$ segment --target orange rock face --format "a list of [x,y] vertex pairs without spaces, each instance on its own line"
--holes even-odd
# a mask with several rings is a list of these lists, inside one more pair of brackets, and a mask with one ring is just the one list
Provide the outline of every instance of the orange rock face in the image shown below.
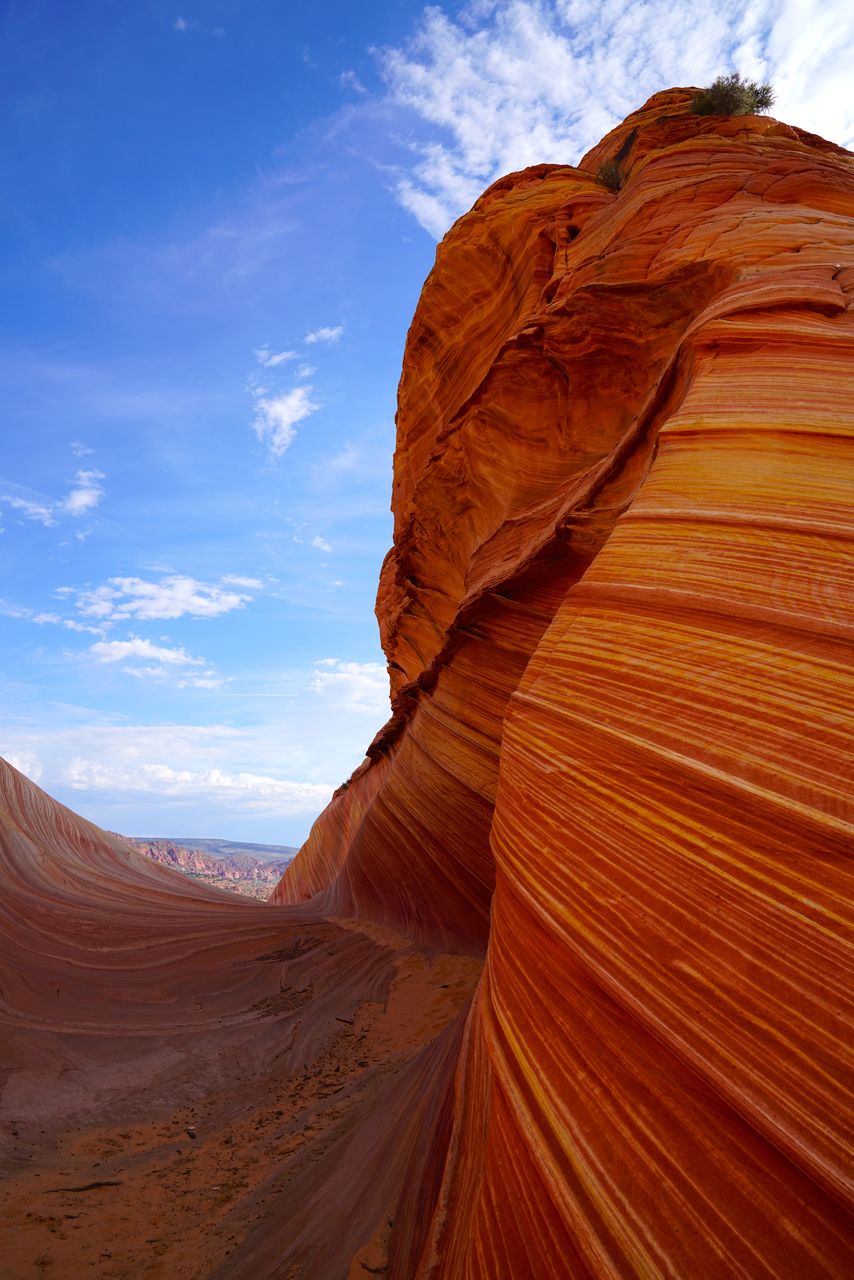
[[[331,903],[460,950],[488,947],[457,1078],[454,1134],[419,1274],[427,1277],[660,1276],[842,1276],[850,1267],[851,1078],[844,1030],[850,1009],[851,682],[854,381],[854,158],[821,140],[765,118],[697,118],[688,112],[688,91],[658,94],[573,169],[545,165],[498,181],[442,242],[410,331],[401,386],[394,488],[395,544],[383,570],[377,609],[395,691],[395,718],[373,746],[370,763],[335,800],[278,889],[279,900]],[[625,179],[615,194],[595,179],[601,162],[618,156]]]
[[[394,485],[395,541],[379,583],[378,615],[393,682],[393,714],[266,904],[238,901],[178,879],[83,823],[2,765],[6,924],[14,961],[3,993],[8,1075],[3,1118],[49,1131],[29,1162],[14,1159],[5,1221],[33,1199],[38,1174],[89,1179],[62,1134],[115,1124],[138,1146],[99,1211],[116,1224],[126,1275],[146,1274],[152,1238],[167,1242],[156,1276],[319,1280],[381,1272],[394,1280],[597,1280],[614,1277],[791,1280],[848,1277],[851,1269],[851,863],[854,347],[854,156],[769,118],[693,117],[687,89],[658,94],[574,167],[540,166],[498,181],[443,240],[410,331],[401,383]],[[190,1104],[206,1114],[192,1168],[168,1164],[161,1125],[188,1124]],[[65,1274],[85,1273],[90,1255],[50,1240]],[[187,1177],[206,1205],[196,1220],[178,1197]],[[157,1176],[164,1203],[156,1231],[145,1213]],[[616,158],[624,181],[613,193],[595,175]],[[23,1252],[14,1278],[31,1274],[35,1255]]]

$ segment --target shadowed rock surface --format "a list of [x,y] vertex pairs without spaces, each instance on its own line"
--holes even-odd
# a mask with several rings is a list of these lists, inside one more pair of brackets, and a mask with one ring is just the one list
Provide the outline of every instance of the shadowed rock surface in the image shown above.
[[[854,290],[854,156],[768,117],[694,117],[680,89],[656,95],[576,167],[541,165],[498,181],[443,240],[408,337],[401,387],[394,485],[395,544],[383,570],[377,610],[392,677],[393,714],[266,904],[238,900],[178,878],[56,804],[1,763],[5,934],[3,1135],[11,1151],[2,1220],[16,1230],[11,1277],[57,1262],[56,1274],[310,1280],[382,1274],[397,1280],[542,1280],[546,1277],[816,1278],[850,1275],[851,727]],[[604,160],[617,160],[624,181],[612,192],[595,177]]]

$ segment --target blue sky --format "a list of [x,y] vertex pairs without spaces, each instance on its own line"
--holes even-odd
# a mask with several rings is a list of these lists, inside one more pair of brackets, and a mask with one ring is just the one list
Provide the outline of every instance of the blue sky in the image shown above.
[[386,677],[373,612],[377,575],[391,536],[389,502],[395,397],[406,331],[439,237],[493,177],[537,160],[571,162],[652,92],[672,84],[704,83],[732,67],[776,84],[775,115],[852,146],[854,121],[847,79],[854,57],[854,26],[848,0],[723,3],[708,12],[686,3],[568,0],[300,5],[270,0],[212,0],[197,4],[7,1],[0,11],[2,75],[0,301],[0,752],[84,816],[127,834],[207,836],[297,844],[330,794],[357,764],[387,710]]

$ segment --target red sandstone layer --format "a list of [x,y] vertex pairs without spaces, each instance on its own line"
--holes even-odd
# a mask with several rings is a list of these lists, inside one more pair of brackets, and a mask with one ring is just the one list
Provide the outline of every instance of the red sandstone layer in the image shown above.
[[[395,543],[384,568],[377,608],[394,686],[393,718],[321,818],[268,906],[185,883],[73,816],[0,764],[5,893],[0,904],[9,959],[1,1009],[8,1075],[2,1115],[30,1145],[12,1159],[5,1218],[18,1226],[17,1278],[47,1245],[64,1273],[248,1279],[385,1275],[395,1280],[541,1280],[566,1277],[841,1278],[850,1272],[850,939],[852,528],[854,157],[769,118],[695,118],[685,89],[656,95],[575,167],[540,166],[498,181],[444,239],[409,333],[401,387],[394,489]],[[600,163],[618,157],[625,181],[615,193],[596,179]],[[82,1196],[99,1196],[91,1229],[72,1216]]]
[[[381,582],[377,609],[396,695],[395,718],[373,746],[371,763],[333,801],[277,895],[355,911],[461,950],[489,945],[458,1075],[454,1138],[419,1275],[436,1277],[601,1276],[842,1276],[850,1265],[851,1082],[845,1027],[850,1025],[852,629],[854,278],[852,157],[820,139],[766,118],[695,118],[685,90],[656,95],[573,169],[546,165],[498,181],[444,239],[410,331],[401,386],[394,490],[395,540]],[[614,194],[596,179],[601,162],[618,156],[625,180]]]

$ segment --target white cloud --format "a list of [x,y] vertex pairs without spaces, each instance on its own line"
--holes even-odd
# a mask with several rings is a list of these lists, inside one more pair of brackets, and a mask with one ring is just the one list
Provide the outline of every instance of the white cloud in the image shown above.
[[40,523],[46,527],[50,527],[56,523],[53,507],[39,501],[11,495],[0,495],[0,503],[4,503],[14,510],[19,512],[26,518]]
[[358,473],[363,464],[363,451],[360,446],[352,442],[348,442],[324,464],[325,469],[337,474],[346,475]]
[[[202,672],[185,674],[174,681],[176,687],[180,689],[192,688],[206,690],[211,690],[223,687],[228,681],[211,667]],[[123,673],[139,679],[164,681],[172,679],[175,674],[174,665],[180,664],[180,658],[172,658],[173,668],[164,665],[128,666],[122,667]],[[193,659],[186,654],[186,661],[198,665],[203,664],[203,659]]]
[[21,773],[28,777],[33,782],[38,783],[43,775],[43,766],[37,755],[29,751],[9,751],[3,750],[2,755],[6,761]]
[[177,681],[178,688],[193,688],[205,690],[212,690],[222,687],[227,683],[227,679],[219,674],[213,669],[209,669],[199,674],[190,674]]
[[[59,785],[69,760],[79,757],[132,770],[140,761],[161,762],[176,770],[207,771],[215,768],[230,774],[248,772],[325,784],[331,776],[343,776],[340,745],[343,722],[317,724],[317,697],[308,689],[311,668],[280,673],[271,681],[264,680],[254,708],[259,714],[242,727],[217,722],[188,724],[166,718],[150,723],[124,720],[120,715],[106,715],[91,707],[53,706],[54,721],[38,729],[28,711],[20,720],[5,727],[4,742],[18,753],[33,752],[43,763],[53,786]],[[302,698],[301,713],[297,723],[282,714],[282,680],[291,691]],[[366,740],[363,720],[356,727],[357,740],[347,746],[349,769],[361,761]],[[185,673],[202,674],[198,668]]]
[[392,458],[394,447],[394,429],[387,423],[366,430],[359,437],[344,440],[334,453],[318,458],[313,466],[310,485],[313,490],[324,493],[337,490],[350,496],[368,487],[385,508],[392,471]]
[[237,580],[233,577],[222,579],[220,584],[206,583],[184,575],[170,574],[156,582],[147,581],[137,577],[114,577],[98,588],[80,591],[65,587],[57,589],[56,594],[65,596],[72,592],[76,596],[77,608],[85,616],[98,618],[107,623],[131,620],[175,619],[186,616],[197,618],[211,618],[242,608],[253,599],[245,584],[252,582],[252,590],[261,586],[255,579]]
[[257,411],[253,427],[259,439],[274,457],[281,456],[289,447],[296,435],[295,425],[318,411],[320,406],[311,399],[313,388],[309,385],[302,385],[278,396],[260,398],[257,402]]
[[103,489],[100,483],[106,477],[100,470],[79,470],[76,474],[77,487],[71,491],[67,497],[58,504],[58,509],[74,517],[78,517],[85,514],[98,505],[103,495]]
[[257,349],[254,353],[259,364],[264,367],[271,368],[276,367],[285,362],[298,358],[298,353],[290,350],[284,350],[277,353],[272,353],[265,343],[261,348]]
[[95,451],[81,442],[77,441],[72,441],[70,444],[70,448],[73,454],[77,457],[81,457],[92,454]]
[[104,636],[103,628],[82,623],[72,618],[66,618],[52,612],[40,612],[29,615],[33,622],[39,625],[57,625],[73,632]]
[[190,21],[179,15],[173,24],[173,30],[182,33],[186,33],[191,31],[198,32],[204,35],[216,38],[223,36],[225,29],[221,27],[208,28],[195,21]]
[[309,345],[313,345],[319,343],[337,343],[340,339],[344,331],[344,326],[340,325],[333,327],[322,327],[306,334],[304,342]]
[[390,708],[388,675],[385,667],[379,663],[364,663],[344,661],[336,658],[327,658],[317,662],[311,686],[313,692],[324,697],[338,709],[387,716]]
[[574,163],[611,128],[655,91],[675,85],[705,84],[733,67],[752,78],[772,81],[778,93],[773,115],[851,147],[854,138],[854,109],[849,92],[850,68],[854,61],[854,33],[849,0],[724,0],[705,9],[683,0],[488,0],[468,8],[457,23],[436,7],[428,6],[416,35],[406,46],[380,52],[381,65],[393,100],[429,125],[430,135],[417,148],[414,163],[397,177],[396,198],[437,238],[497,176],[539,162]]
[[[146,639],[136,637],[128,640],[101,641],[91,645],[89,651],[99,663],[110,663],[124,661],[130,658],[139,658],[153,661],[164,666],[205,665],[205,659],[193,657],[182,648],[170,648],[157,645]],[[151,674],[151,670],[138,668],[130,672],[139,675],[144,669],[146,674]]]
[[346,69],[339,77],[339,81],[342,87],[350,89],[360,94],[364,94],[368,91],[355,72],[351,69]]
[[301,379],[311,378],[317,371],[317,367],[310,364],[302,364],[298,369],[295,376]]
[[348,441],[333,455],[319,464],[318,471],[328,479],[345,479],[349,482],[381,479],[384,485],[389,482],[392,470],[392,454],[394,446],[394,434],[388,427],[370,433],[361,441]]
[[332,785],[292,781],[250,772],[227,773],[216,767],[206,770],[176,769],[164,763],[106,764],[102,761],[78,756],[71,760],[64,769],[64,782],[76,791],[115,792],[121,793],[144,792],[203,803],[207,797],[213,802],[232,801],[253,810],[284,814],[313,814],[331,799]]
[[324,552],[331,553],[333,549],[329,542],[320,536],[316,536],[311,539],[310,545],[314,548]]
[[[45,769],[41,784],[54,796],[108,829],[142,835],[221,835],[279,843],[302,843],[312,819],[326,804],[333,789],[359,765],[377,726],[388,716],[388,704],[380,698],[372,715],[357,695],[351,708],[342,703],[340,683],[317,693],[311,686],[316,664],[305,667],[261,669],[241,673],[240,698],[188,688],[175,693],[165,709],[161,698],[150,698],[144,718],[133,719],[85,705],[47,700],[36,705],[7,684],[3,691],[4,712],[0,749],[35,755]],[[139,658],[96,669],[113,672],[126,667],[163,667],[167,675],[138,678],[148,684],[163,681],[163,687],[175,689],[178,681],[194,678],[209,679],[210,667],[172,665]],[[187,723],[168,715],[186,699],[200,700],[217,696],[217,715],[230,719]],[[171,772],[154,774],[143,766],[163,766]],[[222,778],[242,778],[239,784],[229,788]],[[291,820],[289,804],[304,805]],[[213,785],[206,785],[213,771],[221,775]],[[327,665],[318,668],[326,676],[336,669]],[[173,775],[191,779],[180,785]]]
[[21,606],[14,605],[0,599],[0,615],[7,617],[21,619],[32,619],[32,611]]
[[36,611],[28,607],[13,605],[0,598],[0,615],[33,622],[38,625],[56,625],[75,632],[91,634],[101,636],[105,635],[103,628],[82,623],[74,619],[66,618],[54,612],[42,611]]
[[[0,502],[28,519],[49,527],[56,525],[58,516],[67,515],[75,518],[85,514],[97,506],[103,495],[103,488],[100,482],[105,478],[103,473],[94,469],[76,471],[76,486],[64,499],[57,501],[8,492],[0,495]],[[85,446],[78,446],[86,452]]]
[[248,590],[262,590],[264,585],[262,581],[256,578],[228,574],[221,577],[221,583],[244,588]]

